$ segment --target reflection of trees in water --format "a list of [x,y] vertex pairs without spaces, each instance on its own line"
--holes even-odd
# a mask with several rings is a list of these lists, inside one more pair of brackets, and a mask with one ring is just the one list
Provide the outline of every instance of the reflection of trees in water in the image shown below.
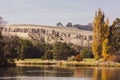
[[[21,71],[22,71],[24,70],[20,70],[19,69],[19,72],[17,68],[1,68],[0,71],[0,77],[16,77],[18,74],[19,73],[20,75]],[[22,72],[22,74],[23,74],[23,73]]]
[[50,67],[44,67],[44,73],[43,73],[45,77],[72,77],[74,73],[73,70],[67,68],[59,67],[52,67],[48,66]]
[[91,77],[93,74],[93,69],[95,68],[85,67],[81,67],[79,68],[75,68],[74,73],[74,77],[78,77],[87,78],[91,78]]
[[93,73],[93,80],[101,80],[101,70],[98,68],[94,68]]
[[98,68],[93,68],[87,67],[89,68],[82,67],[76,68],[60,67],[54,67],[46,66],[32,67],[28,66],[30,67],[19,67],[11,68],[5,69],[7,68],[1,68],[0,71],[0,77],[24,77],[22,76],[26,77],[24,76],[29,77],[34,77],[32,76],[37,77],[73,77],[88,78],[92,78],[92,80],[120,80],[120,75],[119,77],[120,72],[120,68],[110,68],[110,67],[108,68],[104,67],[100,68],[96,67]]
[[[17,76],[30,76],[30,77],[35,76],[42,77],[40,76],[45,77],[72,77],[74,73],[73,70],[65,68],[56,67],[44,66],[40,66],[38,67],[19,67],[15,69],[15,71]],[[11,70],[10,72],[12,72]]]
[[0,68],[0,77],[4,77],[7,76],[7,72],[5,71],[8,69],[4,68]]
[[120,75],[119,77],[120,72],[119,69],[115,68],[107,68],[105,67],[100,69],[96,68],[94,69],[93,80],[120,80]]

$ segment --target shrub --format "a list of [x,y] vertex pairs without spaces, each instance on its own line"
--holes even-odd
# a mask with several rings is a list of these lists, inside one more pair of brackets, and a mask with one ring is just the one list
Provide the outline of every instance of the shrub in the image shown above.
[[53,59],[53,51],[52,50],[48,50],[45,54],[45,59],[46,59],[50,60]]
[[68,57],[68,61],[75,61],[75,56],[70,56],[72,57]]
[[120,62],[120,54],[112,54],[114,55],[110,55],[107,60],[110,61],[116,62]]
[[83,59],[80,55],[76,55],[75,60],[78,61],[82,61]]
[[82,48],[80,51],[80,56],[84,58],[91,58],[93,56],[92,53],[91,49],[87,48]]
[[41,59],[44,60],[45,60],[45,56],[42,56]]
[[69,57],[67,56],[70,56],[71,50],[70,52],[71,48],[69,47],[70,46],[65,43],[60,42],[56,42],[53,47],[53,58],[57,60],[65,60]]

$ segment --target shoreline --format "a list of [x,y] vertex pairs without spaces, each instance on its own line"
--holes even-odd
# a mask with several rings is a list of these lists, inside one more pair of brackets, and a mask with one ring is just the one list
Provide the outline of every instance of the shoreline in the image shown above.
[[50,65],[57,66],[63,66],[76,67],[120,67],[120,63],[110,62],[102,62],[88,61],[84,61],[86,60],[78,62],[76,61],[69,61],[57,60],[59,61],[55,60],[32,60],[34,61],[30,60],[31,61],[27,60],[29,61],[23,60],[18,60],[20,61],[15,61],[17,67],[18,66],[26,66],[33,65],[31,66],[39,65],[37,66],[41,65],[52,66]]

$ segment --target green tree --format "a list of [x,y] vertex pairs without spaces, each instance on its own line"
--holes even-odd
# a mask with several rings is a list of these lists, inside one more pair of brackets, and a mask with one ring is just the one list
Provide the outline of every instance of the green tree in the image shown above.
[[45,55],[45,59],[51,60],[52,58],[53,60],[53,51],[51,50],[47,50],[49,51],[46,51]]
[[110,49],[111,54],[115,54],[113,53],[118,52],[120,51],[120,19],[118,18],[117,18],[110,27],[109,32],[109,36],[108,37],[109,41]]
[[5,43],[3,39],[2,32],[2,30],[4,26],[6,23],[6,21],[4,21],[3,17],[0,17],[0,67],[3,66],[7,66],[8,65],[8,61],[4,52],[4,47]]
[[0,37],[0,63],[1,61],[0,66],[9,66],[10,64],[14,64],[14,60],[17,56],[17,53],[18,49],[17,48],[18,44],[17,46],[18,40],[17,42],[16,37]]
[[120,62],[119,57],[120,59],[120,19],[118,18],[117,18],[110,27],[109,30],[109,34],[107,39],[106,37],[106,41],[105,39],[102,45],[103,45],[103,51],[102,51],[104,55],[104,59],[107,60],[118,62]]
[[44,44],[38,43],[37,46],[40,50],[41,52],[41,56],[44,56],[45,58],[45,53],[48,51],[53,49],[52,44],[42,43]]
[[83,58],[91,58],[93,56],[92,53],[91,49],[87,48],[82,48],[80,51],[80,56]]
[[28,40],[20,39],[19,41],[20,45],[19,58],[20,59],[24,60],[25,58],[26,55],[27,57],[27,53],[26,53],[28,49],[30,49],[32,47],[32,43]]
[[71,51],[70,53],[70,47],[65,43],[60,42],[56,42],[53,47],[53,58],[57,60],[65,60],[69,57],[67,56],[70,56]]
[[4,38],[5,45],[4,48],[4,54],[5,54],[7,59],[11,62],[14,62],[11,60],[14,60],[17,56],[19,53],[18,52],[20,48],[19,45],[20,47],[19,42],[19,38],[17,37],[8,37]]
[[3,38],[0,31],[0,67],[3,66],[7,65],[8,63],[7,59],[4,54],[4,48],[3,50],[4,46]]

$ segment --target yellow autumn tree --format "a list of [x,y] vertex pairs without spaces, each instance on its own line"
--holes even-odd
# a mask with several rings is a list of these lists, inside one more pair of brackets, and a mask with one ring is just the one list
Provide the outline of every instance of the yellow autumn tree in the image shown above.
[[110,48],[109,41],[108,35],[109,37],[109,19],[107,19],[103,27],[103,35],[102,33],[103,37],[102,48],[102,55],[104,60],[108,60],[106,59],[110,56],[109,52]]
[[105,23],[104,19],[105,15],[104,14],[101,10],[100,8],[98,11],[99,12],[96,12],[93,24],[93,37],[92,48],[95,59],[95,60],[99,60],[103,55],[102,52],[103,47],[102,44],[104,40],[105,40],[109,33],[109,29],[108,31],[109,25],[109,19],[107,19]]

